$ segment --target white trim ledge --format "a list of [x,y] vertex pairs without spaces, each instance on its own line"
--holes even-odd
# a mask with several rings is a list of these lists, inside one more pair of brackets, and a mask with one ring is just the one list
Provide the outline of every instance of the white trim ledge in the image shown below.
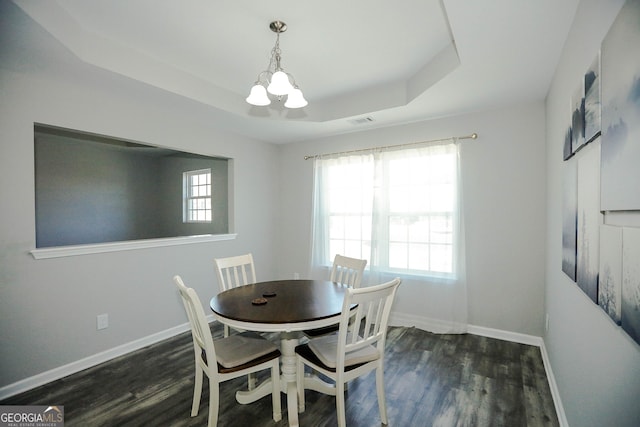
[[154,239],[148,239],[106,243],[82,245],[76,245],[34,249],[29,252],[36,260],[62,257],[131,250],[191,244],[229,240],[233,240],[237,237],[237,233],[229,234],[201,235]]

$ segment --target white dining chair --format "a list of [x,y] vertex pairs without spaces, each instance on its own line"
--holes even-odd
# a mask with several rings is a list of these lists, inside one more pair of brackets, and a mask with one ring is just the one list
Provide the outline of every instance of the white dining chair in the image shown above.
[[214,341],[200,300],[194,289],[186,287],[180,276],[175,276],[173,280],[179,290],[191,328],[194,349],[195,363],[195,380],[191,416],[196,416],[199,411],[203,382],[203,375],[208,376],[209,390],[209,404],[208,427],[215,427],[217,423],[219,407],[219,383],[266,369],[271,369],[273,421],[282,420],[280,385],[279,358],[281,353],[277,347],[269,341],[253,333],[247,333],[226,337]]
[[[223,258],[215,258],[214,261],[220,292],[233,288],[249,284],[256,283],[256,276],[252,253]],[[228,326],[224,324],[224,337],[229,336],[230,330]]]
[[[364,271],[367,263],[367,259],[359,259],[336,254],[334,260],[329,281],[354,288],[359,288],[362,283]],[[336,332],[338,329],[338,325],[333,325],[326,327],[302,331],[307,337],[312,338]]]
[[[300,412],[304,411],[305,403],[304,372],[305,365],[335,381],[338,427],[346,427],[345,398],[345,384],[350,381],[371,371],[376,370],[376,386],[380,417],[383,424],[388,424],[384,387],[384,354],[388,321],[394,297],[401,280],[397,278],[389,282],[363,288],[349,288],[344,299],[338,333],[312,339],[307,343],[296,347],[297,369],[297,389]],[[349,328],[351,318],[355,319],[353,325],[360,325],[360,328]],[[356,309],[351,307],[357,303]]]

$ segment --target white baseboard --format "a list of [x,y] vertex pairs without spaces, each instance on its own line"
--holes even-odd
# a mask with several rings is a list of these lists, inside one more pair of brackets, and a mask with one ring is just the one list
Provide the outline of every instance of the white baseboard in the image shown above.
[[[561,427],[569,427],[569,426],[561,400],[558,387],[553,373],[544,341],[542,337],[502,330],[473,325],[466,325],[466,333],[523,344],[535,346],[540,348],[542,359],[559,423]],[[458,328],[458,332],[465,330],[465,327],[461,325],[452,325],[451,323],[429,318],[392,313],[390,320],[390,324],[396,326],[414,327],[435,333],[455,333],[450,330]]]
[[[16,382],[0,388],[0,400],[4,399],[56,380],[60,379],[83,370],[100,364],[123,355],[169,338],[189,330],[189,324],[185,323],[174,327],[107,350],[79,360],[53,369]],[[207,318],[210,321],[214,321],[213,314]]]
[[392,326],[416,327],[423,330],[435,333],[459,333],[464,332],[468,329],[466,324],[455,324],[451,322],[446,322],[441,320],[419,316],[409,315],[401,313],[397,313],[391,312],[389,323]]
[[560,427],[569,427],[568,421],[564,409],[560,396],[559,390],[554,376],[544,341],[543,339],[540,348],[544,365],[548,380],[556,411],[559,421]]
[[478,326],[472,325],[468,325],[467,332],[471,334],[497,339],[533,346],[540,347],[543,341],[541,337],[502,330]]

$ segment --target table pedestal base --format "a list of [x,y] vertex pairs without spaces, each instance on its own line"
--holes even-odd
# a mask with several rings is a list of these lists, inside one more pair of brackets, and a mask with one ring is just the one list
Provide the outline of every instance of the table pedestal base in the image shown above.
[[[296,359],[295,348],[299,343],[300,333],[297,332],[281,333],[281,391],[287,395],[287,407],[289,426],[299,427],[298,412],[302,413],[305,409],[304,401],[298,402],[296,379]],[[252,390],[240,391],[236,391],[236,400],[241,404],[249,404],[271,394],[273,387],[270,377]],[[336,390],[334,386],[323,381],[316,376],[306,376],[304,380],[304,388],[316,391],[322,393],[335,396]]]
[[336,396],[336,390],[335,385],[326,382],[321,379],[316,375],[312,374],[304,377],[304,390],[311,390],[328,395]]

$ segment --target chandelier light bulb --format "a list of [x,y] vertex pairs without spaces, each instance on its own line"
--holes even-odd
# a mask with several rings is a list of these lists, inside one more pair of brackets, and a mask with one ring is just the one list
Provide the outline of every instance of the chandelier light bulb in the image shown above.
[[302,91],[298,88],[294,88],[289,94],[287,100],[284,105],[285,107],[293,109],[305,107],[308,103],[304,97]]
[[287,95],[295,88],[290,84],[289,79],[286,73],[282,71],[276,71],[273,75],[270,83],[266,90],[273,95],[280,96]]
[[270,105],[271,101],[268,97],[266,89],[260,84],[255,84],[251,89],[249,96],[246,98],[246,102],[252,105],[257,106],[265,106]]

